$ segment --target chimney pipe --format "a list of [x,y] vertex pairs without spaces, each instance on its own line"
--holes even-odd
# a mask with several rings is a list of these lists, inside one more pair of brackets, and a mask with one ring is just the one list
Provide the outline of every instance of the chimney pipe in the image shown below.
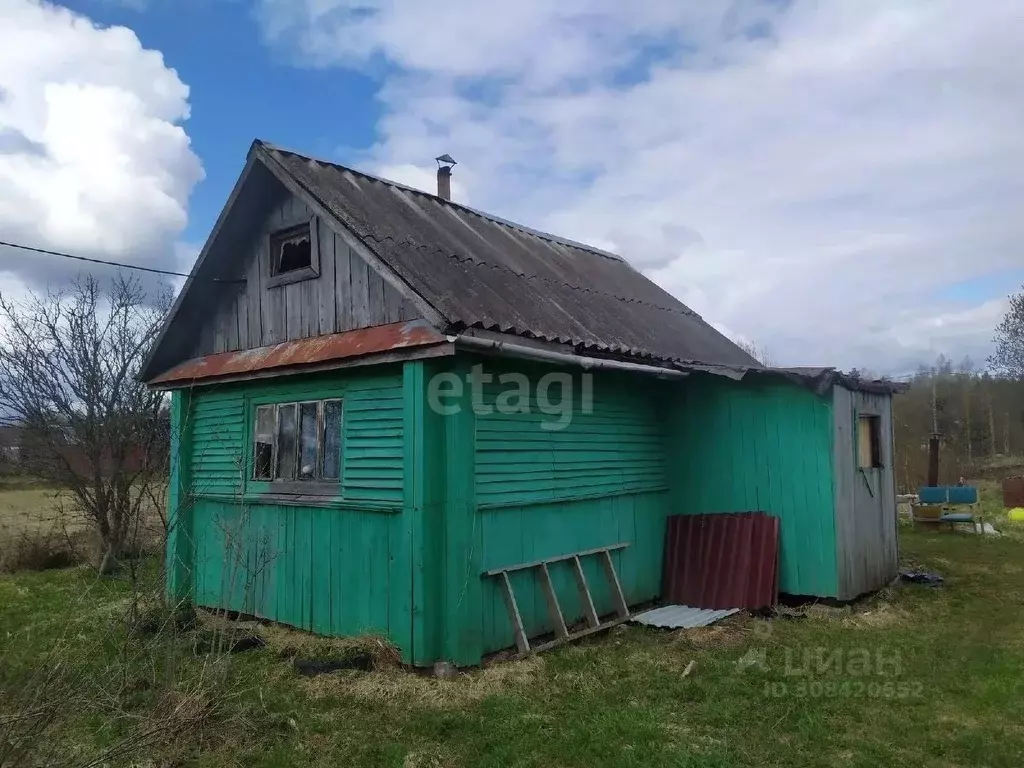
[[446,200],[451,200],[451,179],[452,169],[456,163],[449,154],[444,154],[434,159],[438,162],[437,181],[437,195]]
[[451,167],[440,167],[437,172],[437,195],[447,200],[451,199]]

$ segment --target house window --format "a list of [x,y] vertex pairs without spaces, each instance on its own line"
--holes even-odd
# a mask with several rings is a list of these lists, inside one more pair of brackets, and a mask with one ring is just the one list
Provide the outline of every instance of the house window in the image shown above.
[[858,461],[860,469],[873,468],[878,468],[882,466],[881,442],[881,418],[876,415],[861,415],[858,420]]
[[257,406],[254,423],[253,480],[303,483],[308,482],[335,482],[340,478],[341,455],[342,401],[337,399],[316,401],[307,401]]
[[315,219],[279,230],[270,234],[268,244],[270,260],[270,274],[268,280],[268,287],[314,278],[319,275],[319,246],[317,234],[317,223]]
[[289,229],[274,233],[271,237],[271,249],[273,260],[272,274],[277,275],[312,267],[312,253],[310,231],[308,223]]

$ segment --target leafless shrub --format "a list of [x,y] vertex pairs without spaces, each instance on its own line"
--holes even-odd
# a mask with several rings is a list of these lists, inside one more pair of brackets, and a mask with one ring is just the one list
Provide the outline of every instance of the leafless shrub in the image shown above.
[[157,333],[168,297],[153,305],[135,280],[119,277],[104,291],[93,277],[84,277],[69,291],[35,295],[20,303],[0,295],[0,413],[18,425],[24,435],[18,459],[24,469],[68,489],[104,544],[99,566],[104,574],[114,569],[139,527],[144,507],[153,502],[167,478],[169,421],[163,393],[151,391],[137,379],[145,355]]
[[756,359],[760,364],[766,367],[773,367],[775,364],[774,356],[771,351],[767,346],[760,346],[752,341],[738,341],[737,344],[740,348]]
[[66,567],[78,563],[80,549],[72,544],[68,537],[57,531],[47,531],[31,530],[16,532],[0,528],[0,572],[13,572],[23,570],[43,570]]

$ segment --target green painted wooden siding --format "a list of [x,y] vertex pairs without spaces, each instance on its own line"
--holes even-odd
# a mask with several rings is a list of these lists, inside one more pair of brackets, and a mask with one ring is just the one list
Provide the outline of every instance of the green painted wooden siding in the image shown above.
[[346,499],[400,504],[403,498],[403,395],[400,369],[395,366],[389,376],[382,373],[275,379],[271,382],[194,389],[192,413],[192,473],[194,492],[201,494],[236,495],[247,482],[251,467],[251,429],[255,403],[343,396],[342,497]]
[[[621,493],[602,497],[480,510],[481,565],[484,570],[627,541],[631,546],[612,555],[628,602],[632,605],[651,600],[660,594],[665,524],[668,507],[668,491]],[[497,579],[483,579],[481,592],[483,653],[498,650],[514,644],[513,632]],[[528,635],[533,636],[552,630],[546,603],[534,572],[522,571],[510,575]],[[570,622],[584,617],[568,562],[551,566],[551,575],[564,614]],[[605,577],[595,557],[583,558],[585,573],[599,613],[612,612],[612,602]]]
[[[197,388],[174,396],[175,412],[183,424],[176,431],[184,460],[173,464],[174,483],[191,502],[182,518],[187,535],[176,538],[176,558],[187,564],[189,575],[169,584],[173,594],[191,593],[198,605],[241,611],[324,634],[384,633],[406,650],[411,646],[412,627],[407,518],[403,508],[405,449],[404,431],[405,409],[402,368],[392,366],[351,373],[337,373]],[[250,481],[252,424],[256,403],[339,397],[344,398],[341,495],[327,500],[328,506],[292,506],[259,496],[274,489],[272,483]]]
[[381,512],[360,512],[348,509],[314,508],[265,504],[243,505],[200,498],[195,504],[193,526],[197,541],[194,561],[195,601],[198,605],[239,611],[327,635],[381,633],[403,641],[409,632],[408,615],[392,615],[391,604],[395,591],[408,589],[407,580],[392,573],[391,558],[400,541],[401,514]]
[[[665,520],[668,505],[665,419],[659,415],[661,389],[654,382],[599,372],[593,374],[593,413],[582,413],[580,373],[573,374],[574,408],[572,420],[563,430],[544,430],[541,425],[558,417],[542,413],[532,400],[529,413],[505,414],[479,412],[476,417],[475,478],[480,571],[627,541],[631,546],[613,556],[628,600],[632,604],[654,599],[660,592]],[[513,634],[497,579],[484,578],[481,585],[482,652],[489,652],[513,645]],[[511,575],[528,635],[540,634],[551,629],[546,604],[534,571]],[[556,591],[568,621],[583,617],[573,576],[566,563],[551,568]],[[610,612],[612,608],[605,578],[595,558],[584,559],[585,570],[600,612]],[[501,385],[484,389],[484,406],[493,406]],[[532,392],[545,369],[531,369],[530,376]]]
[[834,515],[831,400],[787,382],[734,382],[718,377],[693,377],[680,386],[681,396],[674,399],[673,430],[671,445],[674,508],[683,513],[711,513],[761,510],[780,517],[780,589],[788,594],[835,596],[837,592],[836,536]]
[[[479,412],[476,427],[476,500],[481,506],[531,503],[606,494],[655,490],[666,487],[665,426],[659,418],[652,385],[606,374],[593,374],[593,408],[583,413],[581,373],[572,375],[573,409],[571,421],[564,429],[544,429],[555,424],[560,417],[543,412],[534,394],[525,404],[529,412],[503,414],[493,410],[497,397],[507,387],[494,383],[483,389],[483,405],[492,412]],[[531,372],[531,393],[536,393],[540,371]]]

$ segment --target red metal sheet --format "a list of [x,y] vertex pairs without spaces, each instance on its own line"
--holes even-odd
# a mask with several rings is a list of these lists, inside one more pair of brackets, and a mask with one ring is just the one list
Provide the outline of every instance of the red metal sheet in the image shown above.
[[1005,507],[1011,509],[1020,507],[1024,507],[1024,477],[1004,479],[1002,484],[1003,494],[1003,503]]
[[755,609],[774,605],[778,596],[778,555],[779,519],[760,512],[739,513],[673,516],[668,518],[663,579],[663,600],[668,603],[681,604],[697,608],[716,609],[740,608]]
[[424,320],[415,320],[285,342],[280,344],[247,350],[215,354],[186,361],[151,380],[150,384],[157,385],[235,375],[301,365],[308,365],[390,351],[444,343],[447,339]]

